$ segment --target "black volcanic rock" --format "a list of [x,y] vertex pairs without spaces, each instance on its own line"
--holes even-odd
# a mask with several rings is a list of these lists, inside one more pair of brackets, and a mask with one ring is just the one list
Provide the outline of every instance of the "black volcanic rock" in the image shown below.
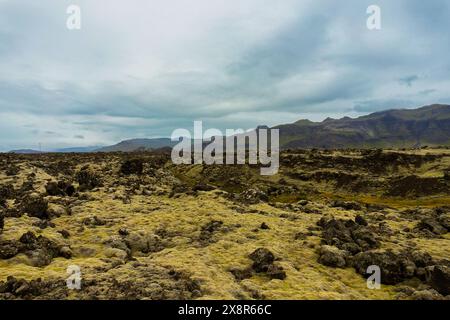
[[432,287],[440,293],[444,295],[450,295],[450,267],[444,266],[435,266],[432,270],[430,275],[430,279],[429,281]]
[[47,194],[53,196],[67,196],[65,195],[71,196],[76,192],[75,187],[71,184],[64,181],[61,181],[57,182],[49,182],[45,187]]
[[139,175],[143,173],[143,163],[142,159],[129,159],[122,163],[121,167],[120,168],[120,172],[125,175],[137,174]]
[[30,216],[35,217],[42,219],[48,219],[48,201],[46,200],[42,197],[38,195],[28,195],[22,202],[21,205],[21,212],[26,213]]

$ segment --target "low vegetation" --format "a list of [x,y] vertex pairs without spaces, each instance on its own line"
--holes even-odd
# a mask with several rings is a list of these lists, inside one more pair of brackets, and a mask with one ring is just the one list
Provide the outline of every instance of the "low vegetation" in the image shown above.
[[[283,152],[280,157],[280,172],[274,176],[261,176],[257,166],[230,166],[172,165],[169,153],[159,152],[69,154],[0,155],[0,299],[334,299],[448,299],[450,284],[450,179],[450,149],[381,150],[300,150]],[[68,266],[79,266],[81,273],[81,290],[70,290],[66,284]],[[366,268],[377,264],[381,269],[381,289],[368,289]]]

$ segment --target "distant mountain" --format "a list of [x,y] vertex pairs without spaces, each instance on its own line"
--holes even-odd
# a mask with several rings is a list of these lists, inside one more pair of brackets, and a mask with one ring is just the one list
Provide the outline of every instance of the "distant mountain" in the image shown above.
[[[416,109],[387,110],[356,118],[345,117],[341,119],[334,119],[328,118],[321,122],[313,122],[309,120],[300,120],[294,123],[273,127],[280,130],[280,145],[281,149],[293,148],[367,148],[412,147],[444,145],[450,145],[450,105],[435,104]],[[136,139],[126,140],[112,146],[100,148],[94,151],[107,152],[112,152],[116,151],[129,152],[140,150],[151,150],[172,147],[177,143],[166,138],[158,139]]]
[[356,147],[360,148],[371,147],[412,147],[444,145],[450,145],[450,105],[440,105],[436,104],[416,109],[388,110],[379,112],[353,119],[348,117],[340,119],[327,119],[322,122],[314,122],[307,120],[301,120],[291,124],[281,125],[274,128],[280,129],[280,144],[282,148],[345,148]]
[[[281,149],[312,148],[387,148],[391,147],[400,148],[405,148],[425,146],[450,145],[450,105],[435,104],[415,109],[408,109],[390,110],[378,112],[356,118],[345,117],[341,119],[334,119],[328,118],[321,122],[313,122],[309,120],[300,120],[294,123],[281,125],[273,127],[280,130],[280,145]],[[172,147],[177,143],[168,138],[158,138],[156,139],[132,139],[123,141],[111,146],[101,147],[86,147],[57,149],[50,152],[76,152],[123,152],[146,151]],[[30,154],[37,154],[42,152],[29,149],[12,150],[11,153]],[[255,130],[261,129],[267,127],[261,126]]]
[[50,152],[65,153],[85,153],[92,152],[102,147],[100,146],[90,146],[88,147],[75,147],[65,148],[55,149]]
[[159,138],[155,139],[136,139],[126,140],[114,145],[100,148],[95,150],[97,152],[115,152],[119,151],[126,152],[130,152],[142,150],[153,150],[168,147],[172,147],[178,142],[173,142],[168,138]]
[[31,149],[20,149],[16,150],[12,150],[7,153],[24,154],[38,154],[43,153],[43,152]]

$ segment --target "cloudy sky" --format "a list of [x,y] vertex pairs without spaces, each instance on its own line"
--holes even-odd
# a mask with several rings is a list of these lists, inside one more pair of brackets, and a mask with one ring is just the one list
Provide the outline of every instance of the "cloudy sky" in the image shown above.
[[[446,0],[338,0],[146,0],[0,0],[0,151],[21,148],[37,148],[40,142],[44,149],[72,146],[106,145],[130,138],[169,136],[174,128],[192,128],[193,120],[202,120],[207,127],[248,129],[261,124],[273,125],[302,119],[321,120],[327,117],[356,116],[389,108],[410,108],[433,103],[450,103],[450,2]],[[369,31],[366,26],[367,7],[374,3],[381,7],[382,29]],[[68,30],[66,8],[74,3],[81,8],[81,30]]]

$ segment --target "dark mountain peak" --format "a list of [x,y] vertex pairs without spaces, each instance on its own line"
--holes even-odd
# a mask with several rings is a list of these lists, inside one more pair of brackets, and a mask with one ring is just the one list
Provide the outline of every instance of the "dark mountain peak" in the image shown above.
[[393,118],[391,117],[413,120],[411,119],[423,120],[426,118],[434,118],[442,116],[450,116],[450,105],[440,104],[433,104],[414,109],[393,109],[381,111],[361,117],[362,118],[386,117]]
[[295,123],[295,124],[300,125],[312,125],[317,123],[315,122],[314,122],[308,119],[301,119],[296,122]]
[[435,110],[446,111],[450,111],[450,105],[444,104],[431,104],[433,105],[424,106],[420,108],[416,109],[419,110],[425,110],[423,109]]
[[413,147],[419,145],[435,146],[440,145],[450,145],[450,105],[440,104],[434,104],[415,109],[396,109],[380,111],[353,119],[348,117],[337,119],[326,118],[323,122],[317,123],[298,121],[292,124],[277,126],[280,128],[281,144],[283,148],[338,148],[361,147]]

